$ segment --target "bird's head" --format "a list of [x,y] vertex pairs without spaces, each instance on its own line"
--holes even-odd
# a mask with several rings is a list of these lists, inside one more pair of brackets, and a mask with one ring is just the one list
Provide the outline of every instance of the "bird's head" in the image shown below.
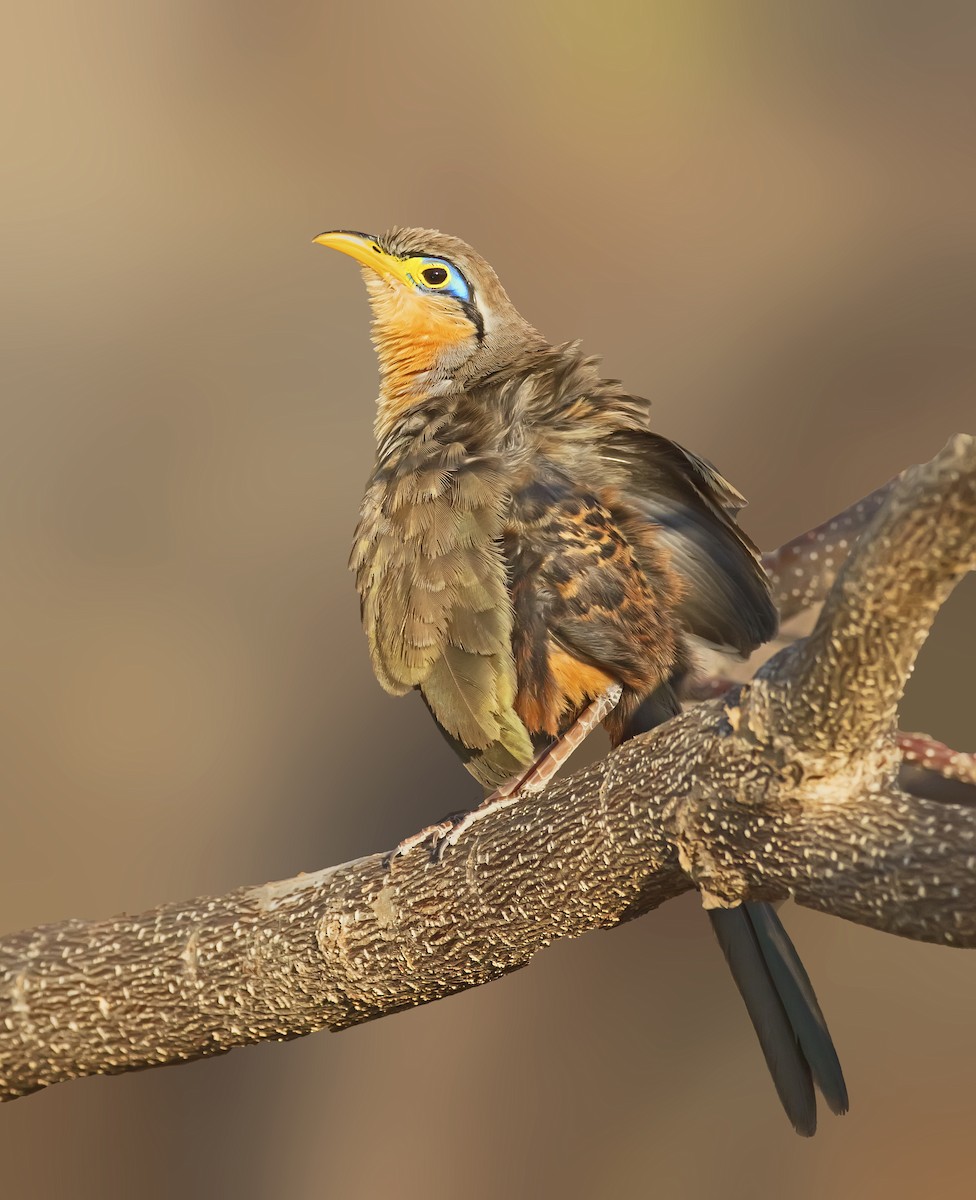
[[381,402],[394,416],[430,396],[464,389],[517,358],[521,353],[546,343],[515,309],[490,265],[463,241],[432,230],[399,228],[379,237],[345,230],[322,233],[314,241],[347,254],[362,265],[373,316],[373,336],[382,375]]

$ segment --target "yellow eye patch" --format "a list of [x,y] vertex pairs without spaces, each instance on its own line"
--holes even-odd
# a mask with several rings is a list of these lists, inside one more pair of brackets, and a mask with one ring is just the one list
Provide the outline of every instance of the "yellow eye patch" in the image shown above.
[[460,272],[449,263],[443,260],[421,256],[416,256],[402,262],[402,267],[408,280],[423,290],[447,293],[462,301],[470,301],[470,289]]

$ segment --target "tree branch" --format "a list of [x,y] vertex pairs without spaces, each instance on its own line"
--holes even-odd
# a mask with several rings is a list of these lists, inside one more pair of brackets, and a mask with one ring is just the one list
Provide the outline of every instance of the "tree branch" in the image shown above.
[[778,548],[763,555],[763,563],[782,622],[788,621],[798,614],[823,601],[832,586],[851,548],[870,523],[895,484],[896,479],[892,479],[836,516]]
[[[295,879],[100,922],[68,921],[0,939],[0,1098],[9,1099],[62,1080],[205,1057],[242,1045],[341,1028],[475,986],[520,967],[549,942],[635,917],[696,886],[710,905],[791,895],[801,904],[905,936],[959,946],[976,946],[976,778],[970,760],[923,739],[899,745],[892,727],[893,709],[927,627],[953,582],[975,562],[976,439],[958,437],[933,462],[903,475],[858,543],[830,595],[813,638],[779,654],[754,680],[697,706],[586,770],[485,819],[435,866],[421,848],[391,863],[378,855]],[[898,787],[901,759],[921,776],[949,780],[967,800],[948,804]]]
[[907,470],[892,486],[883,505],[842,567],[811,635],[765,665],[756,677],[770,704],[780,705],[779,726],[799,745],[856,757],[893,730],[898,703],[936,614],[960,578],[976,564],[976,441],[958,434],[933,461]]

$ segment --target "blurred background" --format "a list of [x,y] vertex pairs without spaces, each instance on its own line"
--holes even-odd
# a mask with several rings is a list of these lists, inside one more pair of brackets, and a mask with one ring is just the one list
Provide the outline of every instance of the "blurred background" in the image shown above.
[[[351,263],[310,244],[322,228],[426,224],[463,236],[490,258],[521,310],[555,341],[578,337],[635,391],[654,397],[657,427],[715,461],[752,500],[746,527],[768,549],[810,527],[976,423],[976,82],[976,7],[965,3],[501,3],[118,2],[10,4],[0,45],[3,147],[0,157],[0,556],[0,925],[5,931],[71,916],[98,917],[293,874],[382,849],[477,794],[414,698],[392,701],[373,683],[345,559],[370,458],[375,373],[362,285]],[[692,896],[640,921],[550,949],[520,973],[468,994],[346,1032],[242,1051],[206,1063],[62,1086],[0,1109],[0,1159],[5,1193],[35,1197],[441,1198],[675,1196],[905,1197],[970,1194],[976,1063],[976,955],[917,945],[792,908],[785,914],[824,1004],[847,1071],[853,1111],[804,1143],[783,1119],[744,1010]],[[943,610],[905,702],[902,724],[972,748],[976,643],[972,578]]]

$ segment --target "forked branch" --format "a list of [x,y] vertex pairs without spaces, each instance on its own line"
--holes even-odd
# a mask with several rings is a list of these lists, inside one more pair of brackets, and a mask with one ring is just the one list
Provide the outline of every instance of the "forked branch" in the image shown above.
[[534,798],[488,816],[435,866],[421,847],[390,864],[381,854],[294,879],[100,922],[70,921],[0,938],[0,1098],[9,1099],[66,1079],[200,1058],[238,1046],[347,1026],[473,987],[522,966],[553,940],[620,923],[696,886],[710,905],[791,895],[800,903],[906,937],[976,947],[976,770],[971,759],[921,737],[895,734],[894,711],[919,646],[954,582],[976,565],[976,438],[957,436],[932,463],[913,469],[835,521],[832,560],[845,540],[861,535],[842,572],[811,556],[817,531],[770,556],[771,571],[802,571],[804,605],[830,592],[813,635],[774,657],[749,684],[736,685]]

